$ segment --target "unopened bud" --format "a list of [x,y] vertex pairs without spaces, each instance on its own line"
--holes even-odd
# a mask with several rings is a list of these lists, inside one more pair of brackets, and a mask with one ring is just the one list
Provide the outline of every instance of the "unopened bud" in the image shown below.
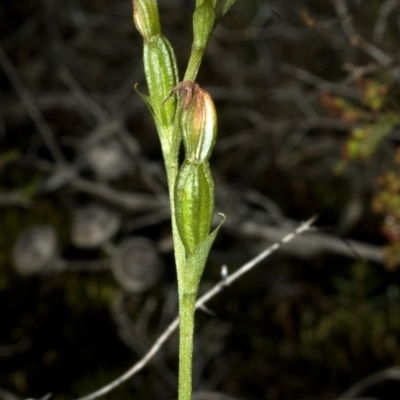
[[156,36],[161,34],[161,27],[159,17],[157,1],[155,0],[133,0],[133,17],[135,25],[138,30],[145,40],[149,40],[151,37]]
[[209,159],[216,140],[217,126],[217,119],[215,107],[212,99],[209,93],[203,89],[193,81],[183,81],[176,86],[172,92],[177,92],[179,97],[181,107],[179,116],[185,151],[185,159],[195,163],[203,163]]
[[196,0],[196,8],[193,15],[193,40],[191,53],[184,79],[187,80],[193,80],[196,78],[207,44],[209,38],[213,30],[216,17],[215,6],[216,8],[216,0]]
[[214,27],[215,17],[215,0],[203,0],[196,8],[193,15],[193,46],[197,48],[205,48],[208,40],[212,32]]
[[176,102],[174,98],[173,101],[164,102],[165,99],[176,84],[178,77],[178,72],[176,60],[174,52],[170,43],[164,36],[160,35],[144,43],[144,65],[146,78],[150,94],[151,104],[157,122],[163,126],[167,126],[171,124],[175,113]]
[[207,161],[201,164],[185,161],[179,171],[175,188],[175,209],[177,226],[179,233],[187,254],[192,253],[197,246],[209,235],[214,209],[214,185],[209,166]]

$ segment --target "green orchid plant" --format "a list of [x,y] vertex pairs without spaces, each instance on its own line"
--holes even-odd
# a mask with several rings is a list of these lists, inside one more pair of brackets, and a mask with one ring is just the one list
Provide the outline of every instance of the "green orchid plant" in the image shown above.
[[[211,95],[196,83],[196,77],[210,36],[217,22],[237,0],[197,0],[193,16],[193,39],[191,52],[184,78],[180,82],[175,54],[171,44],[162,33],[157,0],[133,0],[133,15],[135,26],[143,38],[143,50],[144,66],[149,96],[138,92],[147,105],[154,119],[162,150],[166,170],[170,202],[174,250],[178,284],[180,326],[179,333],[179,377],[178,400],[190,400],[192,396],[192,368],[194,321],[195,306],[200,281],[211,247],[223,221],[210,233],[211,225],[214,212],[214,184],[209,165],[209,159],[216,140],[217,128],[217,115]],[[179,154],[182,141],[185,155],[183,163],[179,166]]]

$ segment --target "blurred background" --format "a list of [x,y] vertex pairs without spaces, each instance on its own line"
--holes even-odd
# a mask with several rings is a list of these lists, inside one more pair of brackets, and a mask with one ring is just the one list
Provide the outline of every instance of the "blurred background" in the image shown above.
[[[318,215],[315,230],[292,241],[209,302],[210,314],[198,311],[195,343],[194,386],[196,400],[316,400],[345,398],[398,399],[400,351],[400,95],[400,0],[238,0],[213,34],[197,81],[213,95],[219,114],[219,136],[211,161],[216,187],[216,209],[227,216],[210,256],[201,288],[202,294],[221,278],[222,264],[232,272],[313,215]],[[177,298],[165,175],[157,135],[149,112],[133,88],[135,82],[145,92],[141,39],[132,22],[132,3],[126,0],[16,0],[0,4],[0,399],[41,398],[48,393],[61,400],[81,397],[111,382],[142,357],[177,314]],[[175,333],[148,366],[105,399],[174,399],[176,395],[177,337]],[[195,0],[159,0],[163,32],[174,44],[182,77],[191,46],[191,17]]]

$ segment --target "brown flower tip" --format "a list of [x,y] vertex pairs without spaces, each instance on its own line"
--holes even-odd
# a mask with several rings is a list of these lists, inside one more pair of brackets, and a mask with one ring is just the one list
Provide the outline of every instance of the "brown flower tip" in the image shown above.
[[171,91],[168,97],[162,102],[164,103],[170,99],[173,95],[177,93],[183,100],[183,109],[186,110],[189,106],[191,104],[192,100],[201,90],[198,84],[197,84],[192,80],[186,80],[188,81],[183,81],[177,84]]

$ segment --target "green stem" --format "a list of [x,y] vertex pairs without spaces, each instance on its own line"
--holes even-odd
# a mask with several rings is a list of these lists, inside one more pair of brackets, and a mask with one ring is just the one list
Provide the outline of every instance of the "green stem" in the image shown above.
[[197,48],[193,46],[191,52],[186,73],[185,71],[184,81],[191,80],[195,80],[202,60],[205,51],[205,47]]
[[[193,346],[194,318],[196,297],[198,293],[186,293],[184,280],[185,276],[186,258],[185,250],[178,231],[176,222],[175,203],[175,185],[178,169],[179,140],[176,143],[170,142],[168,148],[163,149],[165,163],[169,190],[172,228],[174,246],[175,258],[178,282],[180,327],[180,331],[179,338],[180,342],[179,349],[179,377],[178,400],[191,400],[192,390],[192,368]],[[170,132],[166,132],[169,137],[174,137]],[[171,129],[176,129],[176,127],[171,127]]]
[[198,0],[196,3],[196,8],[193,15],[193,40],[192,47],[187,69],[185,73],[184,80],[195,80],[210,36],[214,27],[215,17],[215,9],[214,11],[215,3],[211,0]]
[[193,347],[194,319],[195,311],[196,293],[184,293],[180,298],[180,302],[179,309],[180,307],[179,351],[179,379],[178,400],[192,400],[192,369]]
[[178,158],[180,141],[179,139],[179,135],[174,134],[174,130],[178,128],[173,124],[163,132],[165,138],[175,138],[175,140],[162,142],[162,146],[163,154],[167,175],[168,186],[170,202],[171,219],[174,249],[174,253],[176,265],[178,285],[178,291],[180,292],[183,288],[183,273],[186,262],[186,257],[185,250],[178,231],[176,223],[175,210],[175,184],[178,172]]

